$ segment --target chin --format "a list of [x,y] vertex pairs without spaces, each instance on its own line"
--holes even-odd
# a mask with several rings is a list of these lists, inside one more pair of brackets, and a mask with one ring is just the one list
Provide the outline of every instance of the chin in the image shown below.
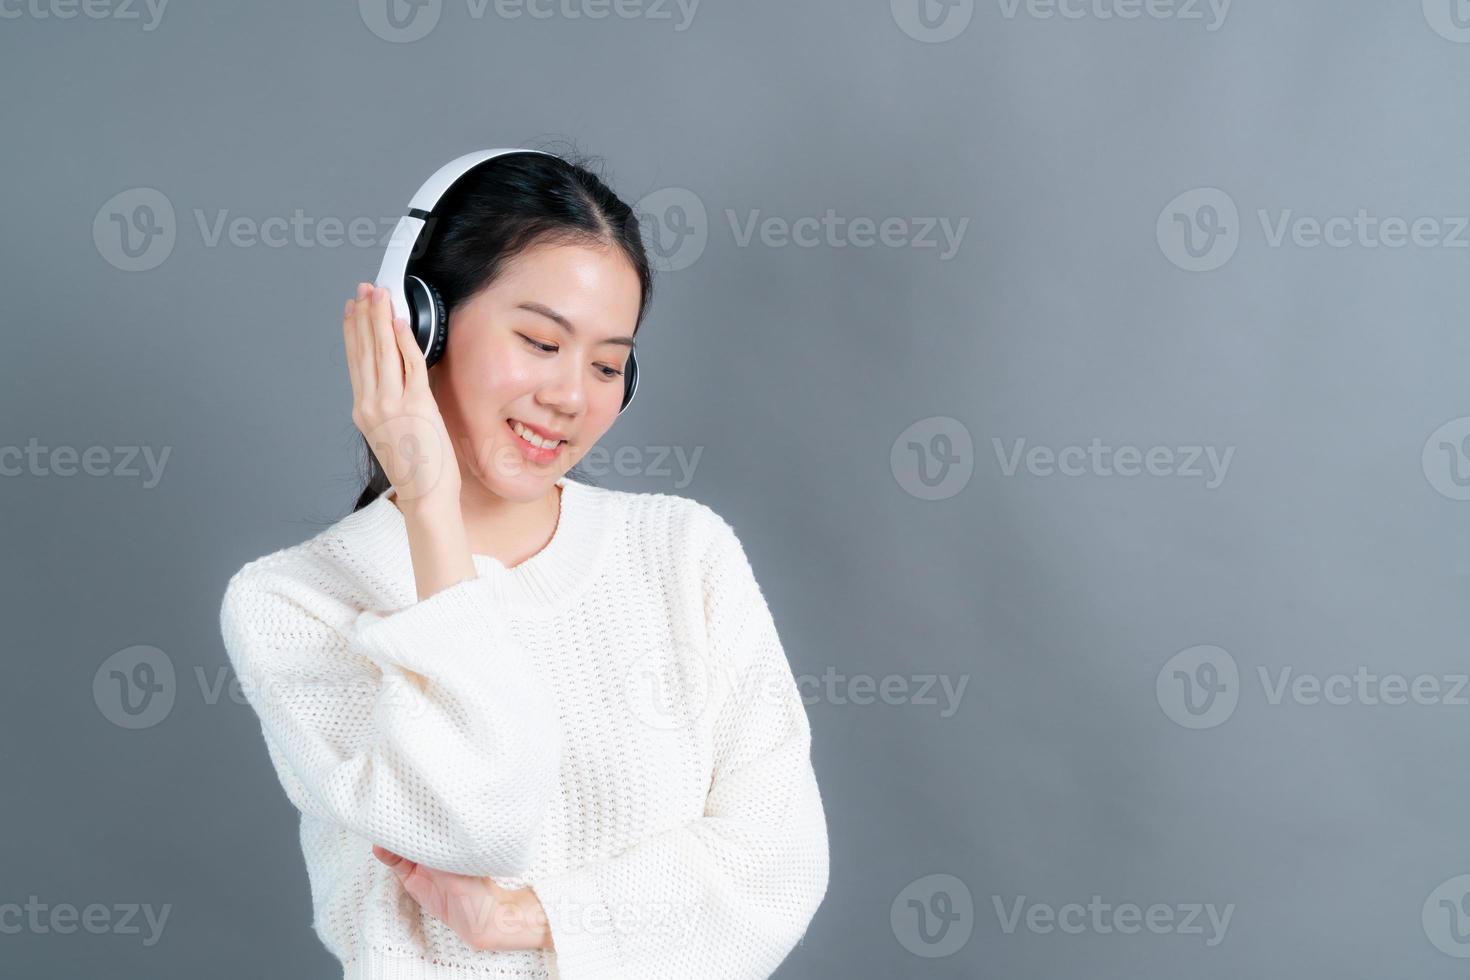
[[552,478],[540,479],[532,481],[528,478],[523,480],[511,481],[502,480],[496,483],[482,483],[488,492],[499,499],[515,503],[532,503],[544,499],[556,480]]
[[490,492],[505,499],[520,502],[530,502],[545,496],[551,487],[572,465],[569,446],[563,445],[555,459],[548,463],[537,463],[528,459],[514,443],[517,438],[512,432],[507,437],[498,433],[478,437],[476,444],[488,448],[488,452],[482,454],[476,459],[474,469],[478,481]]

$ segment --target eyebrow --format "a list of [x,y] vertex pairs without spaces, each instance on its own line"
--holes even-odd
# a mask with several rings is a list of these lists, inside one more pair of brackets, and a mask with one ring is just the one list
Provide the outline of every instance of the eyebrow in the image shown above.
[[[554,310],[540,303],[532,301],[519,303],[516,309],[522,309],[540,314],[552,320],[562,327],[570,335],[575,336],[575,328],[569,320]],[[636,343],[632,337],[612,337],[599,342],[623,345],[631,349],[636,349]]]

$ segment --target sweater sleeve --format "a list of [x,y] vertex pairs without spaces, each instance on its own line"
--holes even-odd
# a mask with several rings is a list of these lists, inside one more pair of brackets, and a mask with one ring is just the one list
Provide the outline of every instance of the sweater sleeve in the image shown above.
[[221,628],[226,649],[251,706],[258,715],[268,752],[288,798],[297,808],[414,861],[466,875],[514,876],[526,866],[555,783],[560,747],[553,697],[524,651],[514,643],[480,577],[466,579],[391,614],[337,609],[332,598],[294,574],[246,566],[229,582],[221,608]]
[[713,716],[714,769],[702,816],[646,839],[611,857],[530,882],[548,917],[558,980],[765,978],[773,973],[803,935],[827,889],[830,856],[824,811],[810,759],[810,725],[768,608],[733,530],[716,514],[715,560],[705,579],[706,624],[720,698]]

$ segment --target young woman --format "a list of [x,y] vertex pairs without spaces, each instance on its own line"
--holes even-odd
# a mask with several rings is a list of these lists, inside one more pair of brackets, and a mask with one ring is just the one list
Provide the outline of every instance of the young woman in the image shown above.
[[547,154],[506,154],[461,177],[435,208],[433,232],[409,271],[439,287],[450,319],[445,353],[431,368],[381,290],[360,283],[341,321],[353,396],[352,418],[369,445],[370,477],[354,512],[309,540],[249,562],[230,579],[220,613],[226,650],[259,718],[270,759],[300,819],[316,932],[351,980],[450,980],[768,977],[803,935],[828,886],[828,838],[803,704],[762,593],[734,529],[706,505],[673,494],[620,492],[572,481],[566,471],[607,433],[622,405],[625,363],[652,291],[649,267],[633,211],[586,168]]

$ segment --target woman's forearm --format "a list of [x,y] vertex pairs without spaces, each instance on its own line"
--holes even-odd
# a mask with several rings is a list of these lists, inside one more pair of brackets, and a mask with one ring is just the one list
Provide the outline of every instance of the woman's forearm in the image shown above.
[[454,584],[477,576],[460,509],[456,500],[452,506],[429,503],[405,504],[405,517],[418,598],[422,600]]

